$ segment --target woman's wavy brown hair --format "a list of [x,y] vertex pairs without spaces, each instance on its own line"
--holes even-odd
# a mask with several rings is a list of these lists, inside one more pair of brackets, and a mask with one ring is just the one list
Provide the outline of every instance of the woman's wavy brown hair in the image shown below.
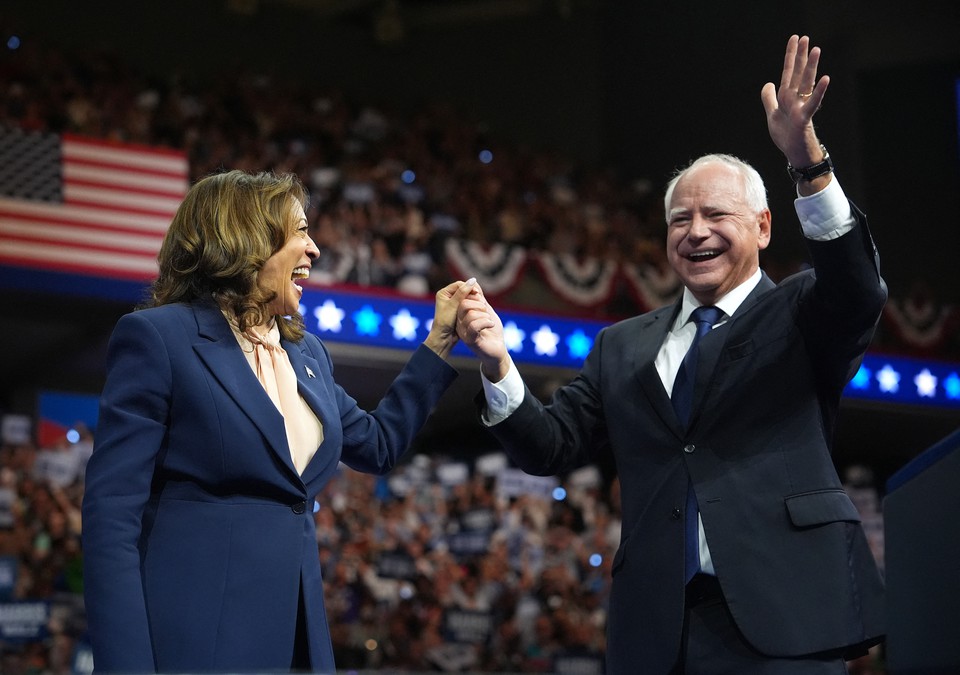
[[[295,174],[251,173],[234,170],[208,176],[195,183],[185,196],[172,221],[158,254],[159,276],[152,287],[147,306],[158,306],[178,302],[190,302],[211,296],[222,310],[236,318],[240,332],[270,320],[267,306],[276,296],[275,292],[259,287],[258,275],[267,259],[282,247],[296,228],[289,215],[293,199],[306,206],[306,190]],[[278,317],[280,333],[285,339],[297,341],[304,337],[303,317],[298,313],[288,318]]]

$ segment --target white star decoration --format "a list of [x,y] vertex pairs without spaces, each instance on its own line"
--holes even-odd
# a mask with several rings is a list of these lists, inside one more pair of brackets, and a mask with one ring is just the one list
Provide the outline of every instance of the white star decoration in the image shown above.
[[891,393],[897,392],[899,387],[900,374],[887,363],[876,375],[881,391]]
[[327,299],[322,305],[314,310],[320,330],[324,331],[339,332],[342,330],[342,322],[345,316],[345,311],[337,307],[333,300]]
[[405,308],[389,318],[389,322],[393,329],[393,335],[395,339],[415,341],[417,329],[421,321],[410,314],[410,312]]
[[[318,333],[325,333],[330,340],[357,339],[399,347],[416,343],[424,328],[429,331],[433,322],[426,308],[413,307],[421,316],[413,315],[410,305],[400,308],[398,302],[384,308],[377,303],[363,303],[324,293],[321,305],[314,305],[309,302],[300,305],[300,315],[316,317]],[[908,364],[898,359],[882,360],[868,356],[851,382],[847,395],[872,397],[878,394],[891,400],[932,405],[942,403],[953,405],[960,401],[960,371],[940,371],[937,366],[922,363]],[[503,322],[503,338],[506,349],[518,359],[565,364],[570,361],[582,361],[590,349],[594,338],[582,327],[575,327],[561,320],[553,323],[527,324],[522,329],[516,320],[510,319]],[[385,324],[390,325],[390,331],[383,330]]]
[[535,332],[531,336],[535,346],[535,350],[537,354],[549,356],[555,356],[557,352],[557,346],[560,336],[552,331],[545,323]]
[[508,321],[503,327],[503,334],[505,344],[509,352],[521,352],[523,345],[523,341],[526,337],[526,333],[518,327],[514,321]]
[[936,393],[937,383],[937,378],[925,367],[919,374],[914,377],[914,382],[917,387],[917,392],[920,397],[925,397],[934,398]]

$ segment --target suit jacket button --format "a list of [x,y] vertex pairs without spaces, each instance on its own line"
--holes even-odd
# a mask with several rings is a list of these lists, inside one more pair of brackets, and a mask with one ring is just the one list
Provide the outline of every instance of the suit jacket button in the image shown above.
[[305,513],[305,502],[301,501],[291,506],[293,513],[300,515]]
[[671,514],[673,519],[680,519],[682,513],[681,509],[677,508],[674,508]]
[[685,445],[683,449],[685,453],[692,454],[695,450],[695,445],[693,444],[687,444],[689,445]]

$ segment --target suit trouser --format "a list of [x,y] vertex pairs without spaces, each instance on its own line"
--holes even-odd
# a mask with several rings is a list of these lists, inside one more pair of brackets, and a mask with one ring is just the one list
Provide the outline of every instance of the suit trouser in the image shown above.
[[813,656],[801,658],[772,658],[759,653],[746,640],[735,624],[715,578],[699,574],[688,584],[687,599],[680,657],[672,675],[790,675],[845,674],[847,670],[844,661],[837,656]]

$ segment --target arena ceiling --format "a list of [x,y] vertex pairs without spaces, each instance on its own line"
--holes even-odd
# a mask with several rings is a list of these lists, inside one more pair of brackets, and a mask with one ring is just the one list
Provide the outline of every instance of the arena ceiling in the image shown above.
[[544,16],[572,19],[577,11],[595,7],[600,0],[224,0],[227,9],[238,14],[252,16],[267,10],[270,5],[284,5],[290,8],[305,11],[318,20],[338,20],[361,21],[369,24],[377,40],[382,43],[402,42],[410,33],[437,30],[452,26],[475,25],[488,22]]

